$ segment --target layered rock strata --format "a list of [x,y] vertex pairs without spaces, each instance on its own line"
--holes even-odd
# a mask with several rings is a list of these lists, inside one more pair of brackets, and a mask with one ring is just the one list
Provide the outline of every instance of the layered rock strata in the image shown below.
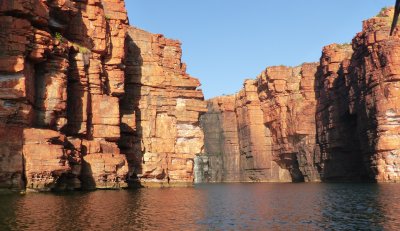
[[[394,37],[389,37],[390,23],[393,17],[393,9],[384,9],[375,17],[363,22],[363,31],[358,33],[351,44],[334,44],[324,47],[319,64],[304,64],[300,67],[290,68],[282,66],[269,68],[254,80],[246,81],[241,92],[233,96],[219,97],[208,101],[209,111],[202,119],[205,132],[206,155],[199,162],[203,168],[199,168],[200,181],[229,181],[238,177],[243,181],[364,181],[395,182],[399,181],[399,153],[400,148],[398,91],[399,57],[400,41],[397,30]],[[256,169],[260,170],[264,168],[270,171],[271,175],[249,173]],[[290,172],[290,177],[280,178],[276,176],[285,171]],[[237,176],[231,176],[232,169],[239,169]],[[274,169],[271,161],[280,167]],[[231,126],[222,125],[229,120]],[[238,152],[242,158],[237,160]]]
[[295,68],[280,66],[267,68],[256,80],[245,80],[244,89],[235,95],[214,98],[208,101],[208,111],[201,119],[205,134],[205,151],[208,157],[208,180],[205,176],[204,180],[219,181],[287,182],[296,181],[318,181],[319,177],[313,162],[313,158],[316,151],[315,134],[315,121],[314,116],[316,103],[314,89],[314,76],[318,66],[312,62]]
[[128,20],[123,0],[90,0],[86,1],[58,0],[7,0],[0,3],[0,188],[36,190],[40,191],[128,187],[129,180],[148,179],[164,182],[173,181],[191,183],[193,179],[193,161],[195,154],[202,152],[203,134],[198,125],[199,113],[205,111],[202,92],[198,90],[199,82],[185,73],[185,65],[180,62],[181,51],[179,42],[131,28],[131,35],[127,36]]
[[126,93],[120,103],[122,117],[120,146],[129,159],[134,175],[138,177],[142,184],[166,184],[193,183],[194,175],[193,171],[195,155],[203,152],[203,142],[204,136],[199,124],[199,117],[201,113],[206,112],[206,105],[202,91],[197,89],[200,85],[199,81],[186,74],[186,66],[181,61],[182,52],[179,41],[168,39],[159,34],[152,34],[136,28],[130,28],[127,37],[127,51],[125,83]]
[[120,154],[116,142],[119,138],[119,97],[124,91],[123,70],[121,66],[124,55],[125,32],[128,22],[123,1],[100,0],[80,1],[68,1],[18,0],[14,1],[1,1],[0,10],[0,21],[2,30],[0,31],[1,117],[2,142],[1,161],[2,186],[8,188],[24,188],[36,190],[88,188],[115,188],[124,187],[128,170],[126,157]]
[[276,66],[267,68],[254,80],[246,80],[243,89],[235,95],[218,97],[204,102],[199,81],[186,73],[186,66],[181,61],[182,51],[179,42],[129,26],[123,0],[3,0],[0,4],[0,188],[24,189],[40,191],[109,188],[125,188],[130,183],[153,185],[191,184],[194,179],[198,182],[298,182],[365,180],[383,182],[398,182],[400,177],[400,114],[399,110],[400,42],[398,30],[392,38],[388,34],[394,9],[384,9],[377,17],[364,21],[362,32],[358,33],[351,44],[334,44],[324,47],[320,63],[306,63],[297,67]]
[[400,149],[399,131],[399,105],[398,92],[399,58],[400,41],[397,31],[393,37],[389,37],[389,28],[393,15],[393,9],[385,9],[373,18],[363,22],[363,31],[357,34],[353,40],[352,47],[334,45],[325,47],[321,60],[320,71],[317,77],[319,96],[317,114],[318,142],[321,147],[321,175],[328,180],[369,180],[381,182],[399,182],[399,160],[398,153]]
[[379,14],[378,17],[364,21],[362,32],[357,34],[353,41],[354,54],[351,60],[350,68],[351,88],[349,92],[351,102],[350,106],[351,114],[357,118],[357,132],[359,137],[360,149],[363,155],[363,160],[366,164],[370,178],[380,182],[398,182],[400,179],[400,171],[399,166],[400,162],[400,108],[399,91],[400,61],[399,57],[400,51],[400,43],[398,27],[394,37],[388,37],[389,26],[393,15],[393,9],[386,9]]

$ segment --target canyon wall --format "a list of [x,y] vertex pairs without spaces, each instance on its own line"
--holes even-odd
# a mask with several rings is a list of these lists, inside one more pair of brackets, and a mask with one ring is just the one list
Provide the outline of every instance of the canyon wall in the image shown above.
[[399,78],[399,55],[400,43],[398,30],[393,37],[389,37],[389,30],[393,15],[393,9],[383,9],[377,16],[363,22],[363,30],[355,36],[351,45],[333,45],[325,47],[321,59],[320,70],[316,76],[318,100],[316,119],[317,123],[317,141],[321,149],[320,155],[317,162],[321,169],[320,173],[324,180],[347,180],[389,182],[397,182],[399,178],[399,153],[400,149],[399,128]]
[[[316,101],[314,87],[314,76],[317,70],[317,63],[307,63],[295,68],[280,66],[268,68],[258,76],[256,80],[245,80],[244,89],[235,95],[218,97],[208,101],[208,112],[200,118],[205,132],[205,151],[207,155],[201,158],[209,162],[207,174],[209,178],[203,180],[219,181],[285,182],[300,181],[319,181],[319,176],[312,161],[317,150],[316,145],[315,111]],[[221,166],[216,170],[216,166]]]
[[399,181],[399,154],[400,149],[399,120],[399,57],[400,42],[398,32],[393,36],[389,37],[390,24],[393,17],[393,8],[384,9],[375,17],[363,22],[363,30],[354,37],[352,44],[334,44],[324,47],[320,63],[307,63],[295,68],[281,66],[269,67],[254,80],[246,80],[243,89],[235,95],[218,97],[208,101],[208,111],[201,119],[205,134],[205,156],[200,157],[199,181],[230,181],[234,180],[247,181],[274,181],[278,182],[295,181],[364,181],[395,182]]
[[5,0],[0,3],[0,188],[35,190],[39,191],[108,188],[126,188],[128,184],[150,179],[159,183],[172,181],[189,183],[193,181],[193,160],[196,154],[202,152],[203,134],[198,125],[199,114],[206,109],[201,90],[197,90],[199,82],[185,73],[185,65],[180,62],[181,51],[179,42],[135,29],[129,29],[124,0],[90,0],[86,1],[58,0]]
[[400,85],[400,42],[398,30],[389,38],[389,29],[394,9],[384,9],[377,17],[364,21],[362,32],[358,33],[351,44],[334,44],[324,47],[319,63],[305,63],[297,67],[276,66],[267,68],[255,80],[246,80],[243,89],[235,95],[216,97],[205,102],[199,81],[186,73],[186,65],[181,61],[182,51],[179,42],[129,26],[124,0],[2,0],[0,7],[0,188],[44,191],[106,188],[116,189],[140,185],[153,186],[188,185],[194,182],[276,182],[360,181],[397,182],[400,177]]
[[183,184],[181,183],[192,184],[194,176],[193,169],[195,155],[203,153],[204,139],[203,132],[199,125],[199,114],[207,111],[202,91],[196,89],[201,85],[198,80],[186,74],[186,66],[181,61],[182,52],[179,41],[168,39],[159,34],[152,34],[136,28],[129,28],[127,38],[127,51],[125,83],[126,94],[120,102],[122,117],[122,130],[120,146],[130,162],[134,175],[140,179],[141,184],[150,185],[156,183]]
[[125,187],[128,170],[126,158],[120,153],[116,142],[119,137],[119,96],[124,93],[124,80],[121,66],[124,55],[124,40],[128,21],[123,1],[115,1],[109,0],[71,1],[14,0],[16,1],[1,1],[0,10],[1,29],[0,34],[1,112],[1,186],[5,188],[26,188],[31,190],[112,188]]

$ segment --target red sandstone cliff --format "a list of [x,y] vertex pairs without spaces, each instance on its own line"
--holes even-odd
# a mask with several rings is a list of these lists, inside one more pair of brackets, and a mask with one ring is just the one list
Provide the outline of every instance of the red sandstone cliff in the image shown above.
[[1,1],[0,9],[1,37],[0,57],[1,87],[1,131],[2,161],[1,182],[4,187],[25,187],[36,190],[47,190],[55,188],[105,188],[124,187],[128,170],[125,156],[120,154],[116,142],[119,137],[119,119],[118,96],[124,93],[122,62],[124,55],[125,32],[128,23],[123,1],[100,0],[82,1],[68,1],[14,0],[16,1]]
[[123,0],[2,0],[0,7],[0,188],[40,190],[62,190],[128,187],[128,182],[139,182],[145,185],[191,184],[196,176],[197,181],[229,182],[242,181],[269,182],[355,180],[372,180],[382,182],[399,182],[400,130],[398,88],[400,69],[400,41],[397,30],[394,37],[387,36],[393,11],[388,9],[363,24],[363,31],[357,34],[351,45],[334,44],[324,47],[320,63],[306,63],[298,67],[270,66],[254,80],[246,80],[243,89],[235,95],[218,97],[204,103],[199,81],[187,74],[181,59],[182,52],[179,42],[129,26]]
[[[229,181],[233,180],[248,181],[288,182],[295,181],[315,181],[319,179],[312,160],[316,150],[315,136],[315,107],[316,103],[314,87],[314,76],[318,66],[313,63],[294,68],[280,66],[267,68],[256,80],[246,80],[242,91],[233,96],[224,96],[209,100],[209,112],[202,116],[202,123],[205,133],[205,150],[208,156],[222,156],[220,174],[225,175],[230,172],[232,168],[236,169],[238,177],[222,177],[222,181]],[[213,164],[214,158],[209,158],[211,173],[215,172]],[[235,163],[228,163],[232,158]],[[217,124],[223,125],[218,128]],[[224,167],[233,165],[234,167]],[[218,139],[214,137],[223,137]]]
[[205,133],[205,150],[207,154],[199,163],[208,167],[203,169],[202,181],[229,181],[236,178],[230,175],[234,168],[242,181],[334,181],[363,180],[383,182],[399,182],[399,155],[400,145],[398,83],[400,61],[399,57],[400,41],[397,30],[394,37],[389,37],[390,22],[393,16],[393,9],[384,9],[377,17],[364,21],[362,32],[358,33],[351,44],[334,44],[324,47],[319,64],[304,64],[300,67],[290,68],[282,66],[269,68],[254,80],[247,80],[244,85],[244,89],[234,96],[218,97],[208,101],[209,111],[201,118]]
[[135,28],[130,28],[127,37],[127,53],[125,83],[126,94],[120,103],[122,115],[122,130],[120,145],[130,162],[135,176],[139,178],[142,184],[163,183],[193,183],[194,156],[203,152],[203,132],[199,126],[200,113],[206,112],[206,105],[202,91],[197,89],[200,85],[199,81],[186,74],[186,66],[181,61],[182,52],[179,41],[167,39],[161,35],[151,33]]
[[202,151],[203,135],[197,124],[199,113],[205,111],[202,92],[195,89],[200,85],[198,81],[185,74],[185,66],[180,62],[181,50],[178,42],[132,28],[127,36],[128,20],[123,0],[90,0],[86,1],[60,0],[5,0],[0,2],[0,188],[25,188],[35,190],[67,189],[120,188],[127,187],[128,178],[155,179],[159,182],[175,181],[180,182],[193,182],[193,157]]
[[389,37],[389,29],[393,14],[393,9],[385,9],[376,17],[363,22],[363,31],[357,34],[353,41],[351,50],[349,45],[345,46],[333,45],[324,48],[319,72],[316,77],[319,95],[317,113],[318,142],[321,147],[320,165],[322,170],[321,174],[328,180],[357,180],[361,179],[382,182],[395,182],[399,180],[399,170],[397,166],[399,160],[398,153],[400,148],[398,112],[399,108],[398,91],[399,59],[398,60],[400,46],[398,32],[393,37]]

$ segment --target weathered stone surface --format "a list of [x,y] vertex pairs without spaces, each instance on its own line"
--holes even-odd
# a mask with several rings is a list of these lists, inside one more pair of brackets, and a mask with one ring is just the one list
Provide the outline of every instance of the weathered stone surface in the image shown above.
[[379,14],[379,17],[364,21],[362,32],[357,34],[353,41],[354,54],[352,58],[349,70],[349,74],[351,79],[350,86],[350,99],[352,103],[350,105],[351,114],[357,118],[357,131],[360,144],[360,149],[363,156],[363,163],[367,168],[369,177],[374,180],[381,182],[398,182],[400,179],[400,169],[398,168],[399,158],[400,143],[398,138],[399,134],[399,94],[397,90],[400,78],[397,77],[400,73],[400,43],[398,31],[394,37],[389,37],[387,33],[393,13],[393,9],[387,9]]
[[318,174],[314,165],[316,148],[315,141],[316,130],[315,125],[315,114],[316,102],[313,82],[317,67],[317,63],[305,63],[298,67],[290,68],[280,66],[267,68],[265,72],[258,77],[258,89],[265,125],[271,133],[273,154],[275,162],[282,168],[290,171],[292,181],[305,181],[310,182],[319,180]]
[[[205,132],[206,156],[195,160],[199,165],[196,169],[201,177],[200,181],[226,181],[223,174],[229,172],[226,166],[237,165],[236,160],[222,157],[227,156],[234,158],[237,154],[237,142],[241,156],[239,165],[246,163],[237,174],[241,176],[258,168],[270,169],[271,160],[284,170],[289,170],[292,181],[351,181],[399,182],[399,157],[400,143],[398,85],[400,70],[400,41],[397,29],[394,37],[389,37],[389,29],[393,14],[392,8],[382,10],[378,16],[363,22],[363,31],[358,33],[351,44],[334,44],[324,47],[319,65],[312,63],[293,68],[281,66],[268,68],[255,80],[247,80],[243,90],[237,94],[234,99],[230,96],[209,100],[208,112],[203,117],[202,121]],[[228,113],[233,113],[237,120],[231,119],[231,128],[237,127],[238,138],[234,135],[235,142],[227,142],[224,137],[232,137],[231,130],[221,125]],[[283,181],[274,175],[260,174],[268,180]],[[262,179],[255,174],[248,178]],[[225,104],[230,100],[236,103]],[[245,177],[241,180],[249,180]]]
[[152,34],[136,28],[128,28],[128,20],[123,0],[96,0],[82,1],[60,0],[3,0],[0,4],[0,188],[27,189],[40,191],[127,187],[128,182],[139,181],[146,184],[164,185],[193,182],[195,173],[199,182],[209,181],[216,182],[255,181],[282,182],[299,181],[370,180],[382,182],[398,182],[400,178],[400,127],[399,81],[400,77],[400,41],[398,29],[393,37],[388,36],[393,9],[385,9],[376,17],[363,22],[363,31],[357,34],[351,45],[333,44],[325,47],[319,64],[306,63],[298,67],[275,66],[267,68],[254,80],[246,80],[243,89],[235,95],[214,98],[205,103],[199,80],[188,75],[185,64],[181,61],[182,51],[179,41],[168,39],[159,34]]
[[23,142],[21,138],[23,135],[23,127],[15,125],[12,126],[8,125],[1,124],[0,127],[0,188],[23,189],[25,186],[22,176],[24,175],[23,153],[22,155]]
[[[0,2],[0,95],[0,137],[2,161],[0,165],[0,186],[6,188],[25,188],[40,191],[74,189],[84,187],[114,188],[125,187],[128,174],[128,165],[124,154],[120,154],[117,142],[120,137],[120,121],[119,98],[114,97],[124,93],[124,77],[122,61],[124,57],[125,34],[128,22],[124,2],[119,0],[64,1],[18,0]],[[95,183],[88,183],[87,162],[98,166],[90,172]],[[8,129],[12,131],[10,140],[6,141]],[[103,169],[98,167],[103,163]]]
[[299,181],[318,181],[319,177],[313,162],[314,154],[316,150],[315,139],[315,108],[314,77],[318,64],[310,63],[294,68],[280,66],[267,68],[256,80],[246,80],[242,91],[233,96],[224,96],[209,100],[208,105],[208,111],[202,118],[202,125],[205,131],[205,144],[208,163],[208,174],[211,181],[261,181],[276,182]]
[[398,71],[399,39],[398,34],[389,38],[389,29],[394,10],[389,8],[381,12],[377,17],[364,21],[363,26],[363,31],[357,34],[352,43],[353,52],[349,46],[330,45],[324,48],[323,55],[321,59],[321,69],[317,77],[319,94],[317,114],[317,120],[318,142],[321,147],[320,160],[321,176],[326,180],[369,180],[383,182],[397,182],[399,178],[399,171],[397,167],[398,157],[397,153],[400,144],[397,137],[399,133],[398,112],[399,105],[397,98]]
[[185,71],[185,66],[181,61],[182,50],[178,41],[167,39],[161,35],[149,33],[134,27],[128,30],[127,45],[127,54],[125,76],[125,94],[122,99],[120,105],[122,117],[120,146],[123,152],[128,153],[128,158],[135,174],[143,184],[150,183],[175,183],[186,182],[191,183],[193,179],[193,167],[195,155],[203,152],[203,133],[198,123],[200,114],[207,111],[202,92],[196,88],[201,85],[198,80],[187,75]]
[[205,163],[198,163],[203,169],[197,172],[205,175],[196,177],[198,181],[209,182],[238,182],[242,180],[240,168],[240,160],[239,137],[237,123],[237,119],[235,111],[235,95],[229,96],[218,97],[208,101],[208,112],[201,117],[201,124],[204,131],[205,140],[205,149],[206,155],[202,156],[199,156],[197,161]]
[[65,137],[56,131],[39,129],[24,129],[23,140],[23,155],[25,172],[26,182],[26,186],[28,189],[39,190],[48,190],[54,188],[59,178],[70,170],[69,164],[67,163],[68,159],[64,149]]
[[0,184],[4,187],[33,189],[37,191],[84,188],[117,188],[126,187],[129,180],[155,181],[161,183],[177,182],[193,183],[194,155],[203,152],[203,133],[199,126],[199,115],[206,111],[199,81],[185,73],[185,64],[181,63],[182,52],[179,42],[133,28],[127,37],[128,20],[124,0],[59,1],[25,0],[0,2],[0,107],[0,125],[2,137],[7,129],[15,130],[11,144],[0,141],[4,146],[4,166],[0,174]]
[[120,154],[102,153],[96,153],[94,154],[90,154],[83,157],[82,170],[81,177],[83,180],[83,189],[93,189],[97,188],[106,189],[116,189],[129,187],[127,183],[126,178],[128,174],[128,164],[125,155]]
[[351,113],[349,105],[350,101],[349,94],[350,87],[349,82],[348,69],[351,57],[353,52],[350,45],[341,45],[334,44],[324,47],[318,74],[316,78],[318,89],[318,101],[316,118],[318,137],[318,144],[320,145],[321,151],[317,162],[321,169],[321,174],[324,180],[348,180],[361,178],[363,173],[362,155],[359,144],[359,139],[357,135],[357,118]]

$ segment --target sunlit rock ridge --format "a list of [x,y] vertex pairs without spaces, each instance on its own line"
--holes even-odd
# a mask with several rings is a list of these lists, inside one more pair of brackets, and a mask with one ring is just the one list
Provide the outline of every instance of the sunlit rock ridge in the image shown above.
[[124,0],[1,0],[0,8],[0,188],[32,191],[114,189],[142,186],[186,186],[196,182],[270,182],[363,181],[394,182],[399,181],[400,129],[400,57],[400,40],[396,30],[394,37],[389,37],[390,22],[393,14],[392,9],[383,10],[378,16],[364,22],[362,32],[358,33],[351,44],[335,44],[324,47],[320,63],[306,63],[296,67],[269,67],[253,80],[246,80],[243,89],[235,95],[218,97],[204,102],[199,80],[186,74],[186,66],[181,60],[182,50],[179,42],[129,26]]

